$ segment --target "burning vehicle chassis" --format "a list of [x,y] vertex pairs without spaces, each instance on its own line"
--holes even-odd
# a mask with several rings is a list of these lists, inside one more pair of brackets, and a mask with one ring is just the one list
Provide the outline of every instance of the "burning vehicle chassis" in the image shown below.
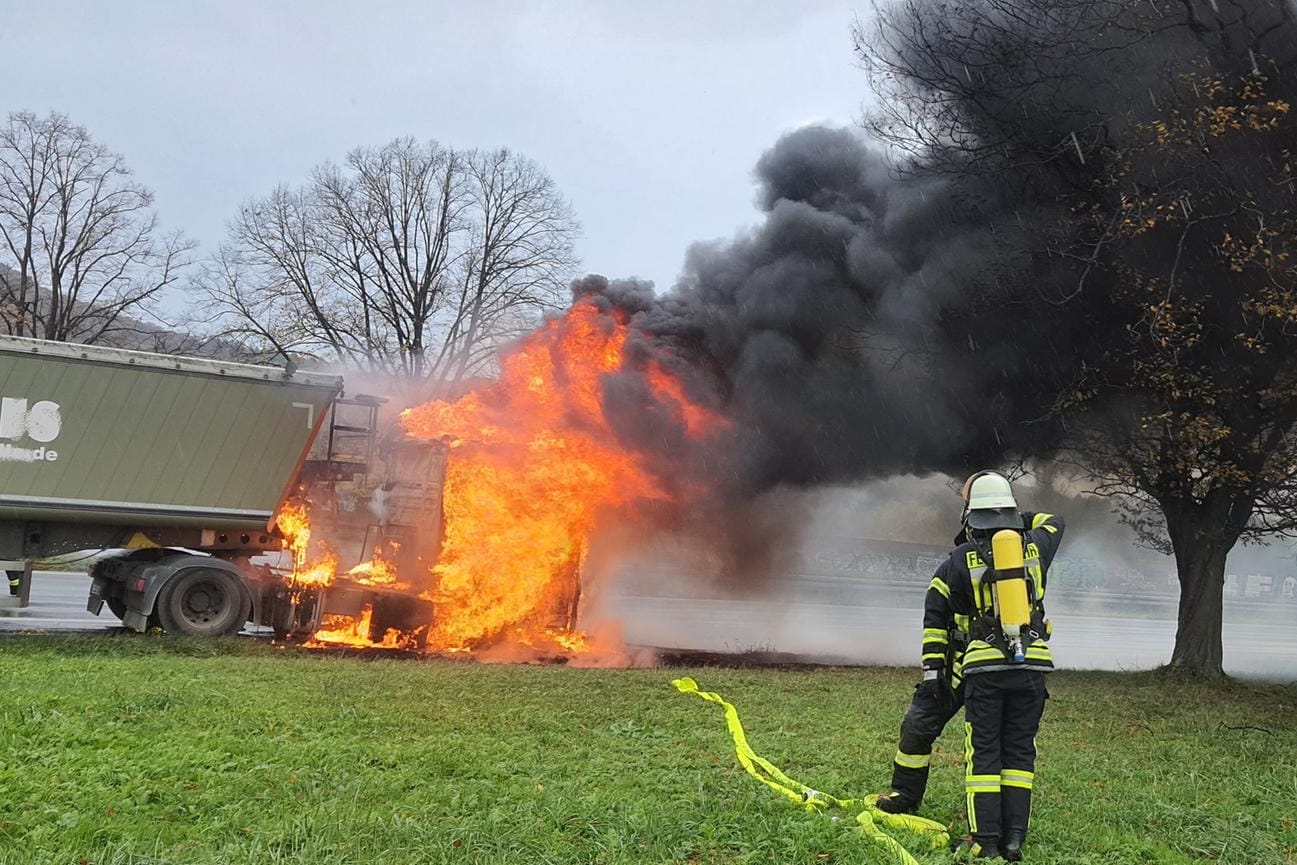
[[[276,639],[317,645],[346,645],[351,647],[398,649],[419,654],[438,651],[428,643],[429,632],[436,623],[436,605],[434,601],[401,590],[358,583],[343,575],[327,586],[299,586],[276,580],[267,591],[263,622],[273,628]],[[565,609],[557,611],[549,627],[559,633],[576,633],[578,624],[579,593],[573,592]],[[457,648],[456,654],[488,650],[509,636],[500,632]]]
[[[327,586],[294,585],[286,582],[276,582],[267,594],[267,606],[262,620],[273,629],[276,638],[295,641],[317,639],[328,642],[331,634],[345,634],[353,642],[423,651],[426,647],[427,631],[435,615],[433,602],[398,590],[360,584],[342,576]],[[388,638],[389,631],[398,634],[396,638]]]
[[[379,412],[384,400],[365,396],[343,399],[341,378],[273,368],[0,336],[4,454],[0,461],[0,566],[20,582],[20,592],[0,600],[3,606],[26,607],[33,570],[87,567],[91,580],[87,609],[98,615],[106,608],[136,632],[153,628],[199,636],[233,635],[249,621],[287,639],[424,649],[436,622],[435,578],[430,572],[441,552],[447,447],[437,440],[391,436],[380,451]],[[579,593],[575,571],[559,628],[574,630]],[[307,562],[311,521],[331,552],[320,562]],[[299,541],[290,569],[282,561],[285,545]],[[349,570],[337,561],[363,562]]]

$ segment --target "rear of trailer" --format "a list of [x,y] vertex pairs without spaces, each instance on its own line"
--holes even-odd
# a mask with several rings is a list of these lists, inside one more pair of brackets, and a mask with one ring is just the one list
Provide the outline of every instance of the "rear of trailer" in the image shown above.
[[294,491],[313,442],[343,392],[341,377],[267,367],[0,336],[0,568],[28,576],[34,567],[66,566],[81,556],[94,561],[104,549],[116,552],[94,565],[89,609],[96,614],[105,603],[130,627],[141,631],[152,625],[191,634],[233,634],[258,613],[274,581],[259,586],[253,557],[281,547],[272,527],[277,510]]

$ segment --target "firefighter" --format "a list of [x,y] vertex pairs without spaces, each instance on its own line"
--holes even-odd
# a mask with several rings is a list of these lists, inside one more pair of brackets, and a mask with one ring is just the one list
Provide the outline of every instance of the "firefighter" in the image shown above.
[[[954,660],[961,655],[967,642],[968,616],[955,615],[949,628],[925,628],[923,636],[923,680],[917,685],[909,706],[903,718],[897,750],[894,757],[891,786],[888,792],[879,796],[874,804],[887,813],[912,813],[917,811],[925,794],[933,745],[951,719],[958,713],[964,702],[963,682],[955,670]],[[961,489],[961,498],[966,514],[970,487],[977,478],[992,472],[978,472],[968,477]],[[966,540],[966,528],[962,528],[954,540],[957,546]],[[928,662],[942,659],[941,665]]]
[[[1044,675],[1054,667],[1047,641],[1050,629],[1044,611],[1046,575],[1061,542],[1064,520],[1051,514],[1020,513],[1010,484],[1003,476],[987,473],[972,478],[964,518],[966,541],[958,545],[937,570],[925,598],[924,634],[950,630],[960,617],[967,617],[969,642],[959,657],[953,659],[952,676],[962,676],[965,690],[965,787],[969,834],[955,849],[979,859],[1000,856],[1018,862],[1028,828],[1036,752],[1034,743],[1047,695]],[[925,679],[946,676],[947,655],[929,657],[925,649]]]
[[21,587],[23,571],[6,571],[9,585],[9,592],[11,596],[18,596],[21,591]]

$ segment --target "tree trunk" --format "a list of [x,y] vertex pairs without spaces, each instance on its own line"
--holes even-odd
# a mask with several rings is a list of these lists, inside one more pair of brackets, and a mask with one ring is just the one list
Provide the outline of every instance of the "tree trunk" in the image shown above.
[[1191,511],[1167,516],[1167,525],[1175,554],[1180,591],[1177,632],[1172,657],[1166,669],[1170,673],[1207,678],[1223,678],[1223,591],[1227,555],[1238,538],[1223,527],[1224,517],[1204,508],[1196,508]]

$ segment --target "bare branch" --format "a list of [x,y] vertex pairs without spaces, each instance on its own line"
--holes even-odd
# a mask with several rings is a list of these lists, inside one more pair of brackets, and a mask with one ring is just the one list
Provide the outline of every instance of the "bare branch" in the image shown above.
[[63,341],[102,342],[113,332],[137,327],[136,317],[155,318],[154,305],[188,264],[194,244],[177,234],[158,238],[152,194],[133,180],[125,162],[59,113],[42,118],[17,112],[0,131],[0,254],[0,320],[8,333]]
[[341,165],[320,165],[300,190],[279,189],[266,198],[247,202],[232,226],[228,245],[205,269],[198,285],[215,307],[224,335],[284,356],[306,353],[409,379],[446,383],[480,372],[486,364],[483,348],[492,346],[521,318],[558,306],[576,265],[572,244],[578,224],[550,178],[533,163],[507,151],[460,151],[400,138],[380,148],[356,148]]

